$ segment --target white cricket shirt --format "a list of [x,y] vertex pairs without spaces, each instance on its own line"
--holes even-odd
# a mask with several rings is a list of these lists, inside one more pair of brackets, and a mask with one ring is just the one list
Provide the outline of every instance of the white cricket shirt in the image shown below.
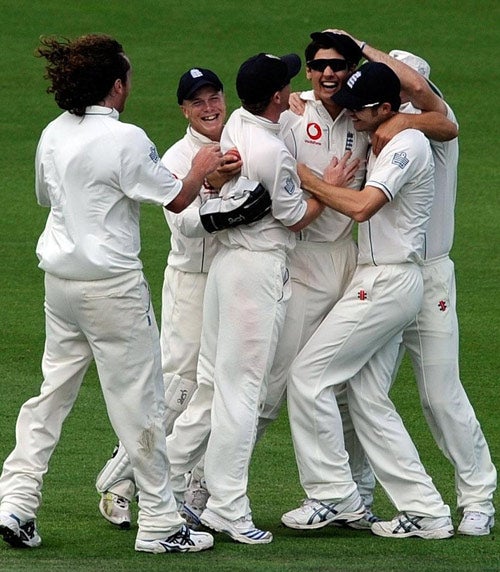
[[141,128],[118,121],[119,115],[115,109],[98,106],[87,107],[85,116],[81,117],[65,112],[49,124],[42,133],[36,153],[36,195],[40,205],[51,208],[45,228],[39,239],[36,250],[40,268],[61,278],[76,280],[94,280],[106,278],[135,269],[141,269],[139,219],[140,201],[166,206],[177,196],[182,187],[182,182],[174,178],[161,162],[155,146]]
[[[203,228],[199,215],[199,209],[202,201],[200,196],[193,203],[180,213],[173,213],[164,208],[164,213],[171,232],[171,247],[168,257],[167,264],[172,267],[185,272],[207,272],[217,249],[218,243],[217,239]],[[213,143],[210,139],[195,131],[192,127],[188,126],[184,137],[171,146],[162,157],[162,162],[176,177],[183,179],[188,173],[191,168],[192,161],[197,152],[205,145]]]
[[[258,181],[269,191],[272,202],[272,213],[254,223],[233,228],[217,233],[219,240],[228,247],[240,247],[258,251],[280,248],[289,249],[295,247],[295,234],[286,227],[293,225],[302,219],[306,211],[307,206],[296,170],[296,163],[279,136],[280,125],[258,116],[254,115],[239,107],[231,115],[223,131],[221,142],[221,147],[224,152],[235,146],[240,153],[243,163],[241,174],[249,179]],[[222,197],[229,193],[235,181],[230,181],[221,190]]]
[[[304,114],[300,116],[289,110],[284,112],[280,118],[281,134],[285,144],[297,161],[305,164],[321,177],[333,157],[342,158],[346,151],[352,151],[352,159],[360,158],[363,162],[349,188],[360,189],[364,181],[369,138],[366,133],[356,131],[346,110],[342,110],[334,121],[321,101],[316,99],[312,90],[301,93],[301,98],[305,104]],[[318,217],[299,233],[298,239],[315,242],[332,242],[352,235],[353,219],[327,207]]]
[[389,201],[367,221],[359,224],[358,237],[359,249],[358,264],[391,264],[409,262],[421,263],[425,254],[425,232],[431,209],[434,191],[434,163],[429,142],[421,132],[413,129],[407,129],[396,135],[383,149],[377,157],[371,154],[368,161],[366,186],[377,187],[385,194]]
[[[429,221],[427,227],[427,233],[425,259],[428,260],[448,255],[453,245],[454,233],[455,209],[457,186],[457,173],[459,153],[458,137],[450,141],[442,142],[431,139],[430,142],[435,164],[435,191],[433,204]],[[406,113],[420,113],[421,111],[412,106],[410,102],[401,106],[400,111]],[[447,108],[447,118],[458,126],[458,123],[453,111],[448,104],[444,102]]]

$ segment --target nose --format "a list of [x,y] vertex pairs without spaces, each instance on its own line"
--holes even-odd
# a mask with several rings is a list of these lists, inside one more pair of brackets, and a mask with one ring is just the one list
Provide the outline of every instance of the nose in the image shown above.
[[324,75],[326,74],[330,75],[334,75],[337,73],[329,66],[328,66],[324,69],[323,73]]

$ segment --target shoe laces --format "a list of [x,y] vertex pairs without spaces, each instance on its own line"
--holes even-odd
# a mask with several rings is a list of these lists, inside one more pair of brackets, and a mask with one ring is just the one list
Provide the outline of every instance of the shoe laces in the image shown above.
[[27,522],[24,525],[20,526],[20,537],[24,540],[29,540],[33,538],[35,534],[35,522],[36,521],[32,520]]
[[179,531],[178,531],[166,539],[166,542],[179,544],[180,545],[187,545],[194,546],[195,542],[191,539],[190,530],[186,525],[182,525]]
[[115,499],[114,500],[116,505],[121,508],[124,509],[128,509],[129,501],[125,498],[121,496],[117,495],[115,495]]

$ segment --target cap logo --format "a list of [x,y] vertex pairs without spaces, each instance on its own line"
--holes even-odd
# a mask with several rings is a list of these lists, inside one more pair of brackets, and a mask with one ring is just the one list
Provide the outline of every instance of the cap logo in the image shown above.
[[348,87],[352,89],[357,80],[362,76],[360,75],[362,75],[360,71],[356,71],[348,80],[347,83]]
[[203,73],[198,69],[194,68],[190,70],[190,74],[192,78],[194,78],[203,77]]

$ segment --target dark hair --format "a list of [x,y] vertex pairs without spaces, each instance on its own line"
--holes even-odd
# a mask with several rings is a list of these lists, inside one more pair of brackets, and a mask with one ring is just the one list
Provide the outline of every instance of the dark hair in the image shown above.
[[265,112],[271,101],[273,96],[269,96],[267,99],[261,102],[253,103],[247,103],[244,101],[241,102],[244,109],[254,115],[260,116]]
[[41,39],[41,44],[35,51],[35,56],[45,58],[48,62],[44,76],[52,83],[47,89],[47,93],[54,93],[56,102],[60,108],[79,116],[84,116],[86,106],[94,105],[100,102],[107,96],[116,80],[120,79],[125,84],[127,80],[127,73],[130,68],[130,64],[124,54],[121,44],[109,36],[100,34],[90,34],[71,40],[65,38],[47,37]]
[[332,49],[340,53],[347,61],[348,65],[351,70],[356,67],[358,62],[353,61],[347,57],[336,47],[334,47],[330,44],[317,41],[313,40],[306,46],[305,51],[305,61],[308,62],[314,59],[317,52],[321,49]]
[[[307,62],[313,60],[318,50],[325,48],[326,50],[326,46],[322,45],[315,41],[312,41],[306,46],[305,51],[305,61]],[[329,45],[328,48],[330,47]]]

